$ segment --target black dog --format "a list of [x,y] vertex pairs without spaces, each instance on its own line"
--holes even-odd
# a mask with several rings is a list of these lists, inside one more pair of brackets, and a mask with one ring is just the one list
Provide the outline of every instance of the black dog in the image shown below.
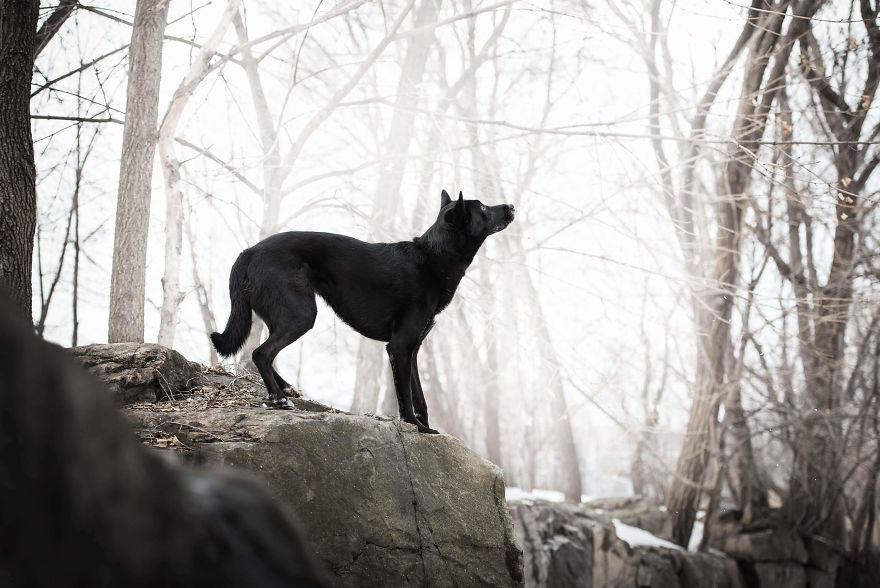
[[486,206],[476,200],[465,200],[461,194],[454,203],[444,189],[441,196],[441,208],[436,222],[421,236],[410,241],[372,244],[342,235],[312,232],[287,232],[273,235],[241,253],[232,268],[230,278],[231,314],[223,333],[211,333],[211,341],[222,356],[232,355],[241,348],[250,330],[253,311],[265,321],[269,329],[268,339],[254,350],[252,357],[269,392],[270,400],[279,408],[291,405],[283,390],[289,386],[273,368],[273,361],[281,350],[295,341],[314,325],[317,312],[315,294],[320,295],[340,318],[364,336],[385,342],[391,365],[401,420],[417,425],[419,432],[438,433],[429,427],[427,408],[419,378],[416,357],[421,343],[434,324],[434,317],[449,304],[462,277],[486,237],[507,227],[514,220],[514,207],[510,205]]

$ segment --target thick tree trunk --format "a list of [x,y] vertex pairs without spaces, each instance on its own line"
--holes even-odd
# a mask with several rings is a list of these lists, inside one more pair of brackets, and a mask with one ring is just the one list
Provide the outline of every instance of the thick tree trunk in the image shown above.
[[165,0],[137,0],[129,57],[129,76],[115,228],[108,335],[109,342],[144,342],[145,271],[153,163],[157,133],[158,95],[161,76],[162,45],[169,3]]
[[36,224],[36,197],[34,155],[30,119],[30,96],[39,2],[28,0],[5,0],[0,7],[0,111],[0,285],[15,305],[19,314],[32,322],[32,262],[34,235]]

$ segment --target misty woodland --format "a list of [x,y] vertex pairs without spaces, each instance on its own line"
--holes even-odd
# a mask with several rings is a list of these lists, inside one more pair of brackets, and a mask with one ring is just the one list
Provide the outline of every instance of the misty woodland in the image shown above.
[[0,586],[431,586],[820,588],[877,585],[880,574],[880,176],[880,0],[126,0],[0,0]]

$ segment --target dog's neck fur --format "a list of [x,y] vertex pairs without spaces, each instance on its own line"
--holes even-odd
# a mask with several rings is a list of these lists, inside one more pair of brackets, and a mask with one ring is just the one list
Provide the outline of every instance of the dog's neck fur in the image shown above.
[[412,241],[433,259],[444,259],[443,264],[449,266],[449,270],[461,269],[461,274],[468,267],[485,239],[472,239],[460,234],[453,239],[445,239],[442,232],[455,232],[446,227],[433,224],[421,237],[417,237]]
[[454,293],[466,270],[472,262],[484,239],[471,239],[463,235],[459,235],[454,239],[443,239],[443,232],[452,230],[439,224],[433,224],[421,237],[417,237],[412,240],[425,254],[432,261],[431,265],[445,283],[445,287],[450,298]]

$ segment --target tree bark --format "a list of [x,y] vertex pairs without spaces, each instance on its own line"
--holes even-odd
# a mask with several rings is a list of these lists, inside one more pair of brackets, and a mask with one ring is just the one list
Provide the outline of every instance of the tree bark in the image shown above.
[[5,290],[21,316],[25,317],[28,322],[32,322],[32,262],[34,235],[36,224],[36,196],[34,154],[30,120],[30,95],[39,1],[5,0],[0,7],[0,111],[0,288]]
[[153,164],[157,133],[158,95],[161,76],[162,45],[169,3],[165,0],[138,0],[136,8],[129,55],[129,74],[117,206],[112,269],[108,334],[108,342],[144,342],[145,272]]

